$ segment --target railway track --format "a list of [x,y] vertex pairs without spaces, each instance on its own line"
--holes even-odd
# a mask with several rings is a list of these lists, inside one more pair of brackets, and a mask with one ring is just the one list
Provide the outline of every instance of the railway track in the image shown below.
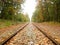
[[51,37],[51,36],[40,29],[37,25],[33,24],[36,28],[40,31],[47,37],[56,45],[60,45],[60,42],[59,44],[56,40],[55,42],[55,39]]
[[1,43],[0,44],[1,45],[3,45],[7,42],[19,32],[26,26],[29,24],[27,22],[25,25],[18,29],[17,30],[19,31],[16,32],[5,40]]
[[0,45],[59,45],[55,43],[57,42],[55,42],[51,39],[42,31],[35,25],[33,24],[25,24],[27,25],[23,26],[24,27],[18,30],[20,31],[17,32],[6,40],[7,41],[5,41]]

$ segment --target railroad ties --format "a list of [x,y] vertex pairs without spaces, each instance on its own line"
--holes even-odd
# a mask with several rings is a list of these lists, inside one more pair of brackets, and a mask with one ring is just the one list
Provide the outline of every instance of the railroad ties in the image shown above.
[[22,28],[18,30],[20,31],[17,32],[8,39],[1,44],[2,45],[59,45],[55,43],[57,42],[55,42],[50,38],[43,32],[35,25],[31,23],[27,24]]

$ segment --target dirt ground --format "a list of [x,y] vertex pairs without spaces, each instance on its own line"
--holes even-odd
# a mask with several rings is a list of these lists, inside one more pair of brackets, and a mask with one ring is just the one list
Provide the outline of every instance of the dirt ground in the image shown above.
[[40,29],[46,33],[53,38],[59,43],[60,43],[60,25],[54,24],[42,23],[35,23]]

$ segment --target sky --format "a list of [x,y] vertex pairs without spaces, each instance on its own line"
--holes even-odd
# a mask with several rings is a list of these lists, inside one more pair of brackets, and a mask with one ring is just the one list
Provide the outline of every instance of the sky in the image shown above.
[[34,0],[26,0],[24,4],[23,9],[24,14],[28,13],[26,14],[28,14],[30,19],[31,19],[32,16],[36,6],[36,1]]

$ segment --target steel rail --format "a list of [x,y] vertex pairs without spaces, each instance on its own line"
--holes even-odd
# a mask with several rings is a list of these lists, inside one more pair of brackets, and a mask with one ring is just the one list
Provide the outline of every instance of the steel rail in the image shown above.
[[57,41],[54,41],[56,40],[49,35],[40,29],[36,24],[32,23],[37,29],[41,32],[49,39],[56,45],[60,45]]
[[3,41],[0,45],[4,45],[5,44],[11,39],[18,33],[28,25],[30,23],[28,23],[26,24],[20,28],[16,30],[18,30],[18,31],[14,33],[14,34],[9,37],[8,36],[8,40],[7,38],[4,42]]

